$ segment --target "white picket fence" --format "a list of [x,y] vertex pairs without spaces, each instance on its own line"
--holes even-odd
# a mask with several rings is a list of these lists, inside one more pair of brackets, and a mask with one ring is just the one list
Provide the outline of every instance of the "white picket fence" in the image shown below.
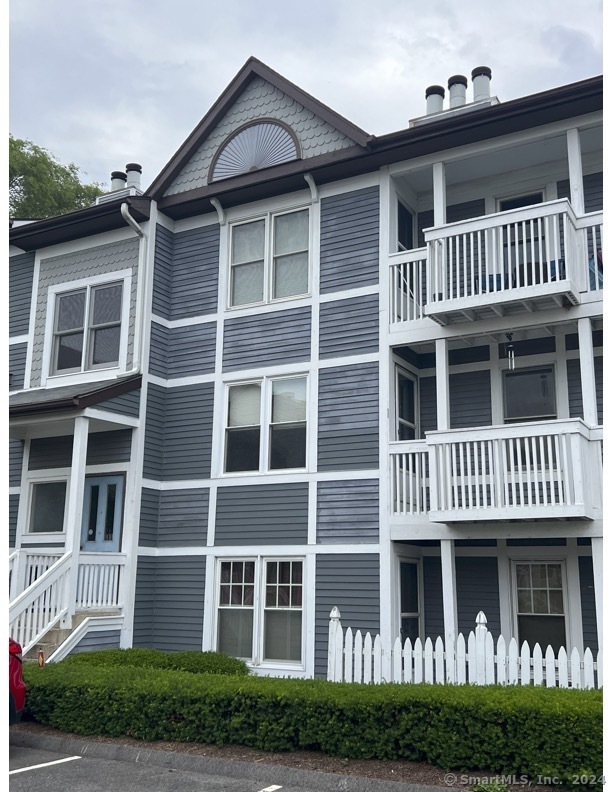
[[433,642],[430,637],[423,642],[418,638],[412,644],[409,638],[403,642],[398,636],[392,647],[386,646],[378,634],[373,639],[369,632],[364,635],[358,629],[355,634],[350,627],[343,632],[340,610],[335,606],[330,613],[327,680],[337,682],[380,683],[389,682],[396,683],[538,685],[580,689],[601,688],[603,684],[603,667],[601,649],[595,659],[589,647],[582,654],[574,647],[569,654],[562,646],[556,655],[549,645],[544,653],[538,643],[531,649],[525,641],[520,649],[517,641],[513,638],[507,643],[501,635],[496,643],[486,625],[488,620],[482,611],[477,614],[475,631],[470,632],[466,642],[463,634],[459,634],[448,652],[440,636]]

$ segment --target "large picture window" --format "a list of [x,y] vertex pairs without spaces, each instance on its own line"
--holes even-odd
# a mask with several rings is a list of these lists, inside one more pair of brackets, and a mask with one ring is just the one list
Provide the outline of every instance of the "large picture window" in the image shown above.
[[219,589],[217,631],[217,647],[219,651],[256,663],[262,662],[302,663],[303,560],[284,559],[250,559],[224,560],[219,563]]
[[233,225],[231,229],[230,290],[229,302],[230,307],[261,303],[307,294],[309,289],[308,278],[309,243],[309,211],[305,209],[281,214],[270,214],[256,220]]
[[51,374],[73,373],[117,366],[119,362],[121,334],[123,287],[123,282],[115,282],[84,287],[56,294],[54,311]]
[[29,531],[33,533],[56,533],[64,531],[64,519],[67,485],[67,481],[36,482],[32,485],[31,506],[30,510]]
[[267,378],[253,382],[236,384],[228,386],[228,398],[225,457],[225,473],[247,471],[262,472],[285,469],[298,469],[306,467],[306,377],[289,377],[285,378]]

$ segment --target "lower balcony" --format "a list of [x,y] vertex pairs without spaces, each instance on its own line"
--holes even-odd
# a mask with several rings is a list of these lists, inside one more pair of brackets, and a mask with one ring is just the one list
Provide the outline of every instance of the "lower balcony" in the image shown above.
[[601,429],[590,429],[581,419],[562,420],[429,432],[425,440],[391,443],[392,515],[412,520],[451,523],[494,521],[576,519],[593,520],[600,509],[602,478]]

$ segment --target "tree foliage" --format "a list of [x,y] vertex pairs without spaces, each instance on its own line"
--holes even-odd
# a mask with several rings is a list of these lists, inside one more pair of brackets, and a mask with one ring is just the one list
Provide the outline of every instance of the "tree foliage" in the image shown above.
[[102,183],[83,184],[80,179],[80,169],[73,163],[66,165],[60,163],[54,155],[30,141],[16,138],[9,134],[9,213],[12,218],[21,219],[40,219],[59,215],[92,205],[96,197],[104,191]]

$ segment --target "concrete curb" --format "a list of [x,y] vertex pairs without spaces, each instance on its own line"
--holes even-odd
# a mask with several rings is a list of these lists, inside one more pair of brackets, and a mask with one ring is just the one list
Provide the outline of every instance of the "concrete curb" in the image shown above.
[[204,773],[238,779],[260,780],[268,784],[280,784],[284,786],[309,787],[325,792],[447,792],[449,788],[376,779],[360,776],[348,776],[298,769],[290,767],[229,760],[216,759],[162,750],[142,749],[110,743],[88,741],[84,739],[33,734],[25,732],[9,732],[9,744],[16,747],[34,748],[116,761],[140,763],[178,770]]

